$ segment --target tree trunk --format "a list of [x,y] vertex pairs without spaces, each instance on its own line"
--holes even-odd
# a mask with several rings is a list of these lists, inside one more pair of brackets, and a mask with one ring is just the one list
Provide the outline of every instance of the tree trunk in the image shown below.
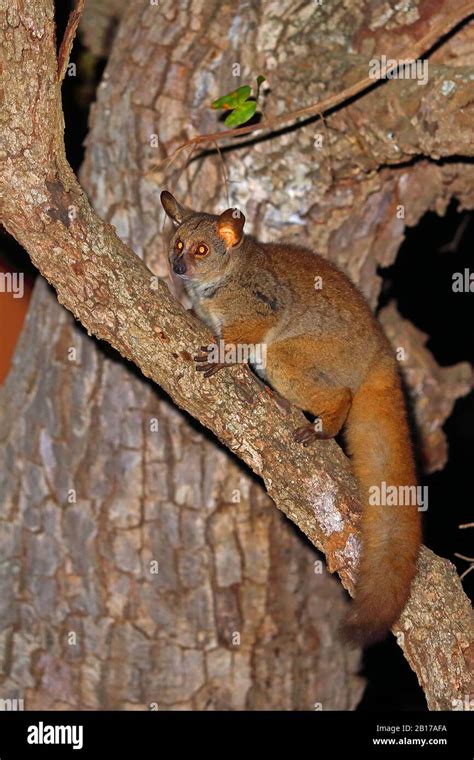
[[132,368],[88,337],[39,279],[14,365],[1,396],[2,472],[8,473],[2,484],[1,655],[3,678],[1,696],[24,698],[26,709],[123,709],[128,708],[193,709],[311,709],[316,701],[326,709],[355,707],[363,684],[355,675],[358,656],[347,657],[334,637],[334,627],[345,606],[342,588],[325,571],[313,550],[294,530],[240,463],[210,440]]

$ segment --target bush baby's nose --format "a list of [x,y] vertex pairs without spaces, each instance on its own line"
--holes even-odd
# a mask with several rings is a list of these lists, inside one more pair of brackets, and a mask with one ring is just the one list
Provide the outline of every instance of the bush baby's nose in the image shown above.
[[173,264],[173,272],[180,275],[185,273],[186,271],[186,265],[183,259],[182,258],[180,259],[176,259]]

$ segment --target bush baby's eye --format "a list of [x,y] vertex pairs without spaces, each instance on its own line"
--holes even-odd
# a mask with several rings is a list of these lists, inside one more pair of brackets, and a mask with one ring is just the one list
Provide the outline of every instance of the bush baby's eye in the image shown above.
[[175,245],[177,250],[180,251],[184,248],[183,243],[181,240],[177,240]]
[[204,244],[200,244],[197,248],[197,254],[202,255],[203,255],[207,254],[209,250],[208,246]]

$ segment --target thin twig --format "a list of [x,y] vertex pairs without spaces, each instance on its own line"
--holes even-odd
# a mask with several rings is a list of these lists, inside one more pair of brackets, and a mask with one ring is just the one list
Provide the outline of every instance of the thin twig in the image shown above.
[[57,75],[59,83],[63,81],[66,71],[74,39],[77,29],[85,4],[85,0],[76,0],[74,8],[70,14],[64,35],[61,44],[58,55],[58,70]]
[[472,557],[468,557],[459,553],[455,552],[454,555],[458,558],[470,563],[470,565],[460,576],[460,580],[463,580],[468,574],[470,572],[474,569],[474,558]]

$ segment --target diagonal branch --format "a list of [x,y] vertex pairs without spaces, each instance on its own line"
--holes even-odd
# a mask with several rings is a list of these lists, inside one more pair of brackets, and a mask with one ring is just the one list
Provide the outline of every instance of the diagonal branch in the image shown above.
[[[0,178],[2,200],[1,219],[8,230],[23,245],[42,274],[56,289],[58,300],[80,320],[89,333],[108,342],[169,394],[175,403],[195,417],[261,477],[275,504],[326,554],[329,570],[338,572],[345,587],[352,592],[358,553],[358,507],[356,486],[347,460],[334,441],[322,441],[310,451],[294,446],[292,432],[303,418],[295,408],[286,415],[269,401],[260,400],[258,384],[245,368],[232,368],[207,381],[195,374],[192,358],[196,348],[209,339],[207,329],[175,301],[164,284],[157,281],[141,260],[118,239],[113,228],[95,215],[66,160],[62,135],[62,113],[54,47],[53,0],[25,0],[19,26],[4,29],[7,77],[4,108],[9,120],[6,130],[6,154]],[[451,709],[470,693],[470,661],[473,652],[470,607],[452,565],[424,548],[410,600],[395,630],[406,657],[417,674],[432,709]],[[50,86],[43,88],[39,77],[30,75],[40,67]]]

